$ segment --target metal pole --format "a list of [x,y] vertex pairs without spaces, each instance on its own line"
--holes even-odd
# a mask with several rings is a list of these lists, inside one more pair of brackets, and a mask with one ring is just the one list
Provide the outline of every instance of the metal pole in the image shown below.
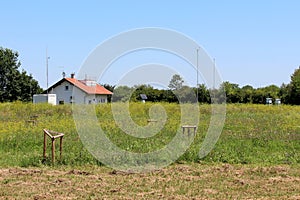
[[213,60],[214,64],[213,69],[213,89],[215,89],[215,78],[216,72],[215,74],[216,70],[215,67],[216,69],[215,62],[215,57]]
[[215,57],[213,60],[214,64],[213,62],[213,92],[214,90],[213,95],[213,100],[214,98],[213,102],[216,103],[216,90],[215,79],[216,71],[215,67],[216,69],[215,64]]
[[196,90],[197,94],[196,92],[197,100],[197,104],[199,101],[198,97],[199,95],[199,87],[198,89],[199,85],[199,79],[198,75],[199,71],[198,69],[199,59],[199,50],[197,47],[197,81]]
[[48,78],[48,61],[50,57],[48,57],[48,48],[46,48],[46,70],[47,84],[47,95],[49,93],[48,89],[49,85]]

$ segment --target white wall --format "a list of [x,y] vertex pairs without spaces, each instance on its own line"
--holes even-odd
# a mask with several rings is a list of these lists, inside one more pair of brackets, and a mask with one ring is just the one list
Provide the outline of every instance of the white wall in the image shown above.
[[85,99],[85,103],[88,104],[96,104],[103,103],[107,103],[107,95],[100,95],[96,94],[98,95],[86,95]]
[[56,105],[57,101],[56,98],[56,94],[36,94],[34,95],[33,96],[33,103],[48,103],[54,105]]
[[[75,87],[67,81],[64,81],[59,85],[52,89],[49,93],[54,94],[56,94],[57,98],[57,104],[61,103],[68,104],[73,102],[78,103],[84,103],[84,99],[85,93],[81,90],[76,87]],[[72,94],[73,92],[73,88],[75,88],[74,94]],[[75,93],[76,97],[73,96]]]

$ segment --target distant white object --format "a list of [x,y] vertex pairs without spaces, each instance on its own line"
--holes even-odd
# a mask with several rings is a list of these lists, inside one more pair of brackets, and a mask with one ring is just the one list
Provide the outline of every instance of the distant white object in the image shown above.
[[56,98],[56,94],[36,94],[34,95],[33,96],[33,103],[48,103],[50,104],[55,105],[57,104],[56,101],[57,103]]
[[269,105],[273,104],[272,98],[266,98],[266,104]]
[[141,100],[142,98],[142,103],[145,103],[148,98],[147,98],[146,94],[140,94]]
[[281,105],[282,101],[281,103],[281,99],[276,99],[275,102],[276,105]]
[[147,94],[140,94],[141,99],[143,100],[147,100],[148,99],[146,95]]

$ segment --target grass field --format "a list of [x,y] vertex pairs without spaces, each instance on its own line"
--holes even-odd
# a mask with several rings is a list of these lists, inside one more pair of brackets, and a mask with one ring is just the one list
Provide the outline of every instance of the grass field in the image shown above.
[[[206,158],[198,159],[198,152],[209,125],[211,110],[209,105],[200,105],[200,122],[196,138],[188,151],[177,160],[175,164],[164,169],[145,174],[129,174],[116,171],[103,166],[100,162],[92,157],[82,144],[77,134],[70,106],[53,106],[42,104],[38,105],[18,103],[2,103],[0,109],[0,198],[29,198],[42,199],[50,195],[49,199],[58,198],[65,199],[78,197],[84,199],[118,198],[125,199],[150,198],[201,199],[213,198],[224,199],[233,198],[258,199],[300,199],[300,107],[292,106],[236,105],[227,105],[227,113],[226,122],[221,136],[213,151]],[[110,139],[121,148],[135,152],[147,152],[162,148],[171,140],[180,124],[180,110],[178,104],[164,104],[168,117],[165,126],[155,137],[144,139],[134,138],[123,133],[115,124],[110,109],[110,104],[96,106],[96,112],[100,125]],[[43,128],[65,133],[63,148],[63,159],[52,166],[50,158],[44,161],[42,157],[43,141]],[[130,105],[131,117],[137,124],[146,125],[149,118],[148,112],[153,103],[135,103]],[[38,115],[37,124],[33,125],[26,121],[33,115]],[[46,154],[50,155],[50,148]]]

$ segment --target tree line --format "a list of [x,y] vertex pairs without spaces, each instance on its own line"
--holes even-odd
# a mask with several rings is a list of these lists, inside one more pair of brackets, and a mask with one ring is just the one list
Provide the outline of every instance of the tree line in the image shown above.
[[274,102],[276,99],[280,99],[283,104],[300,105],[300,66],[291,76],[291,82],[288,84],[283,84],[279,87],[275,85],[259,88],[255,88],[249,85],[241,87],[237,84],[226,81],[221,84],[220,88],[216,89],[210,89],[204,84],[199,84],[198,87],[191,87],[184,85],[184,82],[180,75],[175,74],[170,81],[168,89],[159,89],[155,88],[150,85],[137,85],[132,87],[122,86],[117,87],[107,84],[102,85],[106,88],[114,92],[113,97],[108,100],[113,101],[125,101],[129,100],[134,101],[140,101],[141,99],[140,94],[146,94],[147,98],[147,101],[154,102],[179,102],[178,98],[183,102],[191,102],[198,96],[198,103],[211,103],[213,98],[219,99],[219,101],[224,102],[225,98],[227,103],[237,103],[260,104],[265,104],[267,98],[272,98]]
[[[150,85],[139,85],[131,87],[127,86],[121,86],[117,87],[107,84],[102,85],[115,94],[109,97],[109,101],[125,101],[129,100],[134,101],[138,101],[142,100],[141,94],[145,94],[147,97],[147,101],[154,102],[190,102],[211,103],[213,97],[223,102],[226,100],[227,103],[243,103],[264,104],[267,98],[271,98],[274,100],[278,98],[285,104],[300,105],[300,66],[291,76],[291,80],[289,84],[283,84],[279,87],[275,85],[259,88],[253,88],[252,86],[248,85],[241,87],[237,84],[228,82],[224,82],[218,89],[213,89],[207,88],[205,84],[200,84],[196,87],[191,87],[184,85],[184,81],[179,75],[175,74],[170,81],[167,89],[159,89],[155,88]],[[33,94],[38,94],[43,92],[43,90],[39,85],[38,81],[33,78],[31,74],[28,75],[25,70],[20,70],[21,64],[18,58],[19,54],[10,49],[0,47],[0,102],[21,101],[28,102],[32,101]]]

